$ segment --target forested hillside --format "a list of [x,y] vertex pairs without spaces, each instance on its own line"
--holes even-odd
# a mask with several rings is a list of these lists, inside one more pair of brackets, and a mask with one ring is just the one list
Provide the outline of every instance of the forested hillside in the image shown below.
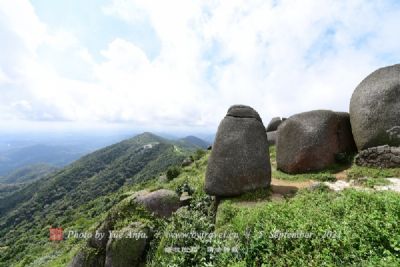
[[[101,199],[101,197],[116,191],[127,184],[133,184],[145,181],[158,175],[172,165],[179,165],[197,146],[191,146],[180,147],[178,143],[175,143],[149,133],[144,133],[133,138],[105,148],[88,155],[68,166],[15,192],[0,202],[0,247],[3,251],[0,257],[0,262],[10,266],[10,261],[17,259],[31,249],[40,249],[38,243],[30,247],[31,240],[40,240],[47,243],[48,235],[48,230],[50,226],[64,225],[71,220],[71,216],[79,214],[78,210],[91,201]],[[115,204],[106,197],[100,207],[103,211]],[[90,214],[95,217],[100,214]]]

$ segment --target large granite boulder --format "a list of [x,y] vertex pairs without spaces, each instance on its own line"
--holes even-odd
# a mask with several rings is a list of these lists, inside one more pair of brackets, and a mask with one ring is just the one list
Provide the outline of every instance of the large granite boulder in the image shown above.
[[178,195],[172,190],[161,189],[156,191],[148,193],[144,192],[140,194],[136,198],[136,202],[144,206],[145,209],[159,217],[170,217],[176,210],[180,208],[180,199]]
[[270,185],[271,177],[271,169],[267,136],[265,132],[265,128],[259,115],[255,110],[250,107],[241,105],[236,105],[229,108],[228,112],[224,119],[220,123],[208,164],[206,175],[205,190],[209,195],[222,196],[232,196],[239,195],[245,192],[260,188],[265,188]]
[[377,70],[365,78],[358,86],[355,90],[351,98],[350,107],[350,117],[353,135],[356,143],[359,150],[363,150],[367,148],[381,146],[381,145],[400,146],[400,137],[399,133],[400,123],[400,64],[382,68]]
[[295,115],[289,118],[279,127],[278,132],[279,137],[276,144],[277,154],[277,165],[278,169],[291,174],[322,170],[332,165],[335,161],[338,155],[342,153],[354,153],[356,149],[352,135],[349,120],[349,115],[345,113],[338,113],[327,110],[316,110]]
[[141,266],[144,261],[145,261],[144,257],[149,238],[150,231],[145,225],[137,222],[129,226],[122,229],[118,231],[114,231],[110,237],[107,244],[106,252],[105,267],[134,267]]

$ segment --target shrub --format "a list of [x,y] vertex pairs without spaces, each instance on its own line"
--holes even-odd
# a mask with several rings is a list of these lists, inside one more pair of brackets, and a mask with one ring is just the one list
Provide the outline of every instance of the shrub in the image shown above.
[[205,150],[201,149],[197,149],[194,155],[193,154],[193,158],[194,160],[198,160],[200,159],[204,156],[205,156],[207,152]]
[[181,172],[181,168],[177,166],[171,166],[173,167],[169,167],[166,173],[167,179],[170,181],[175,178],[178,177]]

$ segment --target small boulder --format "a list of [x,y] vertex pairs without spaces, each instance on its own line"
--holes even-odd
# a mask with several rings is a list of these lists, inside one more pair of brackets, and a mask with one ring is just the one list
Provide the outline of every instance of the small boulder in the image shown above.
[[184,167],[190,166],[193,162],[193,159],[190,157],[186,158],[182,161],[182,162],[181,166]]
[[192,199],[192,195],[191,197],[188,192],[183,192],[180,197],[180,200],[181,206],[185,206],[189,205]]
[[177,194],[173,191],[164,189],[162,189],[149,193],[144,193],[136,197],[135,201],[140,204],[144,206],[145,209],[159,217],[170,217],[180,206],[180,200]]
[[269,145],[275,145],[276,143],[277,135],[277,131],[273,131],[271,132],[267,132],[267,137]]
[[277,130],[279,126],[283,121],[280,117],[274,117],[274,119],[273,117],[266,128],[267,133],[268,132],[272,132]]
[[113,232],[107,244],[106,251],[105,267],[134,267],[141,266],[142,261],[145,261],[144,256],[148,242],[150,232],[148,228],[144,226],[144,224],[136,222],[129,226],[124,228],[121,230]]
[[235,196],[255,189],[269,187],[271,179],[271,169],[269,157],[268,141],[265,132],[265,128],[259,115],[252,107],[240,105],[230,107],[224,119],[220,123],[208,163],[206,174],[205,190],[209,195],[222,196]]
[[340,153],[354,153],[356,148],[352,137],[348,114],[344,113],[338,113],[327,110],[316,110],[295,115],[286,120],[278,129],[278,133],[279,137],[276,144],[277,152],[277,165],[278,169],[291,174],[322,170],[335,163],[336,155]]
[[400,129],[400,64],[382,68],[377,70],[365,78],[356,88],[351,98],[350,107],[350,117],[353,135],[359,151],[372,147],[384,145],[395,146],[400,146],[400,134],[398,134]]

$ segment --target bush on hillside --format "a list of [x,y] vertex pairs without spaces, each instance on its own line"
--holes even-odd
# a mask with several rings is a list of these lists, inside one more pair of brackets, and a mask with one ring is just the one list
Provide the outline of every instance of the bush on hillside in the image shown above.
[[170,181],[177,177],[178,177],[181,172],[181,168],[178,166],[171,166],[173,167],[169,167],[166,173],[167,179]]

